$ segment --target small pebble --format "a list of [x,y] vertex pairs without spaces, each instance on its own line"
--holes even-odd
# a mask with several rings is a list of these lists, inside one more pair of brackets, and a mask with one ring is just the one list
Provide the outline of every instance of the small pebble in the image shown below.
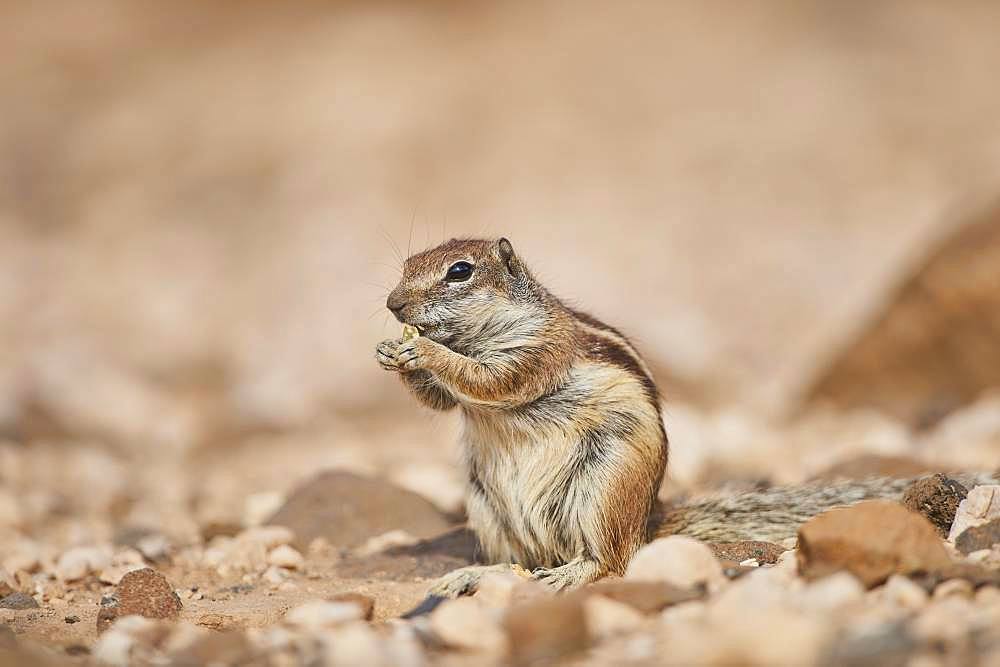
[[927,605],[929,597],[926,591],[920,586],[907,577],[900,575],[893,575],[888,580],[884,588],[885,599],[891,604],[910,611],[919,611]]
[[964,579],[951,579],[941,583],[934,589],[933,598],[938,599],[950,596],[958,596],[966,598],[972,598],[974,591],[972,584],[968,581]]
[[17,610],[35,609],[39,608],[39,604],[33,597],[22,592],[18,591],[0,599],[0,608],[6,609]]
[[267,559],[269,564],[274,566],[296,570],[301,569],[304,559],[301,553],[293,547],[289,545],[280,545],[270,551]]
[[68,582],[77,581],[91,574],[95,573],[111,565],[111,559],[109,550],[92,547],[77,547],[64,552],[56,564],[56,575],[61,581]]

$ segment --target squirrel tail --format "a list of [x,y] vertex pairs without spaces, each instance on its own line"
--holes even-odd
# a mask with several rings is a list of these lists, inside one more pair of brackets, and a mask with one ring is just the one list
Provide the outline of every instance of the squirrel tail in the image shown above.
[[[899,500],[908,486],[920,478],[891,478],[878,477],[861,480],[830,482],[812,482],[802,485],[773,487],[765,490],[698,499],[682,505],[662,508],[651,518],[650,533],[653,538],[676,534],[689,536],[707,542],[729,542],[753,540],[779,543],[796,536],[800,526],[808,520],[830,509],[847,506],[869,499]],[[979,484],[998,484],[997,476],[971,474],[967,475],[949,475],[969,489]]]

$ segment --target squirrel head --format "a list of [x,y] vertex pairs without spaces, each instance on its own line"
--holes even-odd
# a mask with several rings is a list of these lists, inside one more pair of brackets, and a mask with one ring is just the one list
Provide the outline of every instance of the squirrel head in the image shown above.
[[495,240],[452,239],[434,248],[417,253],[406,260],[400,282],[388,297],[386,305],[400,322],[417,327],[424,336],[443,343],[452,342],[457,339],[503,335],[505,330],[539,317],[541,302],[535,283],[506,238]]

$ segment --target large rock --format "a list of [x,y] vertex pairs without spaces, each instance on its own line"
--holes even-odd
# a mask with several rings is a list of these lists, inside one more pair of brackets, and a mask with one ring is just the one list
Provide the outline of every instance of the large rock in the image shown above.
[[304,552],[312,540],[321,537],[334,546],[349,548],[356,547],[372,537],[397,529],[403,529],[418,538],[430,538],[444,532],[452,525],[431,503],[419,495],[377,479],[368,478],[344,472],[335,471],[322,473],[295,490],[284,505],[268,522],[274,525],[287,526],[296,534],[295,546]]
[[151,619],[177,619],[183,607],[172,586],[162,574],[150,568],[145,568],[127,573],[122,578],[113,595],[103,600],[97,621],[98,632],[105,632],[117,619],[129,616],[140,616]]
[[809,521],[799,529],[798,563],[801,574],[812,580],[845,570],[856,576],[869,588],[886,581],[892,574],[902,574],[935,572],[949,568],[951,561],[935,528],[928,520],[895,502],[876,500],[861,503],[852,507],[831,510]]
[[832,402],[846,408],[873,407],[918,426],[935,422],[950,411],[975,400],[985,390],[1000,384],[1000,295],[1000,206],[993,206],[982,218],[963,228],[932,250],[880,309],[872,312],[869,323],[839,352],[806,392],[806,403]]

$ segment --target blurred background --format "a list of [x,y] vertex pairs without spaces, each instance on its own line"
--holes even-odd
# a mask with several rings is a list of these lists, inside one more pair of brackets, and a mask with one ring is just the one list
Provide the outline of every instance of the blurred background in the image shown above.
[[93,0],[86,3],[1,3],[0,14],[0,542],[61,545],[102,540],[120,525],[154,525],[182,540],[210,521],[260,522],[304,477],[329,466],[383,475],[460,510],[454,416],[423,412],[373,357],[375,344],[400,332],[383,307],[397,278],[399,257],[453,236],[507,236],[551,290],[627,331],[649,359],[664,390],[674,466],[664,494],[708,488],[723,478],[799,481],[858,455],[939,467],[996,468],[1000,457],[1000,284],[1000,5],[990,1],[572,3],[318,2]]

